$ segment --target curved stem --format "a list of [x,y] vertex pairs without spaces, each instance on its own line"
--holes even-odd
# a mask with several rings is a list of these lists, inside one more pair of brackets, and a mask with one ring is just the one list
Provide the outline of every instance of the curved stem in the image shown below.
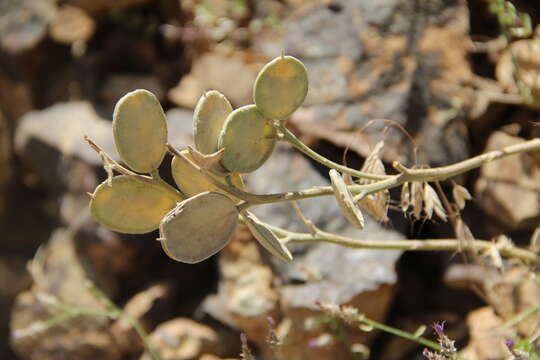
[[300,151],[314,160],[326,166],[326,167],[335,169],[343,173],[348,174],[354,177],[364,179],[376,180],[380,180],[385,179],[389,177],[388,175],[382,175],[372,174],[352,169],[346,166],[341,165],[330,160],[326,158],[314,151],[302,142],[291,132],[287,128],[281,124],[276,125],[276,127],[283,135],[282,140],[287,142]]

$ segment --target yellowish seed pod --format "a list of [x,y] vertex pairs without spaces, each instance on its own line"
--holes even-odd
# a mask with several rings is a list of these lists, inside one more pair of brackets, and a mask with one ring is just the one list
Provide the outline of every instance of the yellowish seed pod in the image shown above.
[[197,150],[204,154],[210,154],[218,151],[218,139],[224,123],[227,117],[233,110],[231,105],[224,95],[217,91],[213,90],[207,92],[200,98],[194,111],[194,140]]
[[329,173],[334,194],[345,216],[350,223],[357,228],[362,229],[364,228],[364,219],[362,214],[359,208],[355,205],[354,200],[352,195],[348,189],[346,184],[339,172],[332,168]]
[[103,226],[113,231],[130,234],[140,234],[150,232],[157,229],[161,220],[178,202],[183,200],[180,195],[176,194],[159,183],[145,182],[138,180],[133,177],[124,175],[113,177],[110,185],[107,179],[95,189],[90,202],[90,210],[94,219]]
[[113,115],[113,131],[115,144],[121,159],[125,163],[133,170],[140,173],[149,173],[158,168],[163,159],[166,150],[165,145],[167,141],[167,127],[165,115],[159,102],[155,96],[147,90],[140,89],[131,92],[122,97],[116,104]]
[[226,148],[221,163],[228,171],[239,173],[248,173],[257,169],[265,162],[272,152],[276,142],[276,131],[273,125],[262,116],[255,105],[247,105],[233,111],[227,118],[219,139],[219,149]]
[[[205,176],[201,174],[188,164],[185,159],[175,156],[172,161],[171,169],[174,180],[183,194],[189,197],[208,191],[220,193],[227,195],[236,202],[241,201],[222,190],[210,182]],[[237,189],[244,190],[244,184],[241,176],[236,173],[231,173],[224,177],[212,176],[217,180],[227,185],[236,187]],[[183,150],[184,151],[179,152],[193,162],[192,157],[188,150]]]
[[297,59],[291,56],[281,56],[276,58],[264,66],[257,76],[254,87],[254,101],[259,110],[266,118],[271,119],[285,120],[291,114],[302,104],[307,94],[308,88],[308,75],[305,66]]
[[181,202],[164,217],[159,226],[160,232],[160,240],[165,253],[174,260],[191,264],[200,262],[215,254],[225,246],[235,231],[238,220],[238,211],[233,201],[223,194],[211,192],[204,192]]
[[253,214],[250,212],[246,211],[242,214],[248,228],[257,241],[267,250],[273,255],[285,262],[290,262],[293,260],[293,256],[288,249],[276,236],[272,231]]

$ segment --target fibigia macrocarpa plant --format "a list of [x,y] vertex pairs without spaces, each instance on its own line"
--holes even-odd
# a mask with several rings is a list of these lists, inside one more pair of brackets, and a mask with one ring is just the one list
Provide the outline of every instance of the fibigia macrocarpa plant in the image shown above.
[[[474,157],[458,163],[437,168],[409,168],[397,162],[393,164],[396,174],[387,175],[379,154],[385,143],[377,144],[360,171],[328,160],[301,142],[286,126],[288,117],[303,103],[308,91],[308,75],[303,63],[291,56],[280,56],[263,67],[256,79],[253,92],[254,104],[234,109],[224,95],[216,91],[209,91],[201,97],[194,111],[194,148],[176,149],[167,143],[167,131],[165,115],[156,97],[146,90],[136,90],[125,95],[116,105],[113,118],[114,142],[125,167],[116,162],[91,140],[86,139],[102,158],[108,177],[91,195],[90,208],[95,220],[110,230],[131,234],[140,234],[159,229],[159,240],[167,256],[180,262],[196,263],[204,260],[221,250],[232,236],[239,222],[245,225],[265,249],[283,261],[293,261],[292,256],[286,245],[290,242],[329,242],[355,248],[401,249],[406,250],[456,250],[469,246],[477,251],[510,257],[537,264],[540,260],[536,253],[513,245],[475,239],[460,218],[459,212],[471,197],[464,187],[454,184],[452,204],[440,191],[439,182],[478,167],[487,162],[518,153],[540,150],[540,138]],[[307,221],[311,231],[306,233],[293,232],[271,225],[256,217],[248,208],[261,204],[291,201],[322,196],[334,196],[348,221],[361,230],[365,224],[361,209],[383,222],[388,220],[389,188],[401,187],[400,209],[416,219],[430,219],[435,215],[443,221],[451,220],[456,234],[456,239],[378,241],[360,240],[326,232]],[[278,141],[284,141],[330,169],[331,186],[320,186],[298,191],[274,194],[256,194],[248,192],[244,186],[241,175],[255,171],[268,159]],[[160,179],[158,169],[167,151],[172,154],[172,174],[178,189]]]

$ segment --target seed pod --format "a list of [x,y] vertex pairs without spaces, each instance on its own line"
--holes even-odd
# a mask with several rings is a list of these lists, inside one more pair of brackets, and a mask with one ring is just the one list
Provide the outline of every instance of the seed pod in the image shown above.
[[127,94],[118,101],[115,107],[113,115],[113,131],[115,144],[122,161],[126,163],[132,170],[142,173],[149,173],[158,168],[164,156],[166,150],[165,145],[167,141],[167,130],[166,119],[162,108],[156,97],[150,91],[139,89]]
[[227,243],[234,232],[238,221],[238,212],[234,202],[225,195],[213,192],[204,192],[181,202],[163,218],[159,226],[160,232],[160,240],[165,253],[174,260],[191,264],[201,262],[221,250]]
[[205,93],[199,100],[194,112],[194,140],[197,150],[204,154],[210,154],[218,151],[218,139],[224,123],[227,117],[233,110],[231,105],[224,95],[217,91],[213,90]]
[[140,234],[149,232],[157,229],[163,216],[176,206],[177,201],[182,201],[180,195],[175,194],[159,183],[145,182],[138,180],[133,177],[123,175],[113,177],[110,186],[107,179],[95,189],[90,202],[90,210],[94,219],[103,226],[113,231],[130,234]]
[[329,173],[334,194],[337,200],[339,205],[348,221],[354,226],[360,229],[364,229],[364,219],[362,214],[360,210],[354,203],[353,197],[339,172],[332,168]]
[[253,214],[247,211],[242,214],[246,224],[252,234],[261,245],[273,255],[286,262],[290,262],[294,259],[287,247],[281,243],[281,242],[271,230],[265,225]]
[[264,66],[257,76],[254,87],[254,101],[259,110],[266,118],[284,120],[298,108],[303,102],[307,94],[308,88],[308,78],[307,71],[303,64],[296,58],[289,56],[280,56]]
[[227,118],[219,139],[219,148],[225,148],[225,152],[223,157],[221,163],[226,169],[232,172],[243,173],[248,173],[253,171],[260,167],[270,155],[276,143],[276,131],[273,125],[268,122],[257,109],[256,105],[247,105],[232,112]]
[[472,197],[469,191],[464,187],[460,185],[456,184],[455,183],[452,190],[452,194],[454,199],[460,210],[463,210],[465,206],[465,202],[472,199]]
[[[184,195],[189,197],[208,191],[220,193],[228,196],[236,202],[240,200],[232,196],[210,182],[204,175],[200,173],[187,163],[185,159],[175,156],[172,161],[171,169],[174,180]],[[224,177],[212,176],[217,180],[223,183],[237,188],[243,191],[244,187],[243,181],[240,175],[236,173],[232,173]],[[179,152],[190,160],[193,158],[187,149]]]

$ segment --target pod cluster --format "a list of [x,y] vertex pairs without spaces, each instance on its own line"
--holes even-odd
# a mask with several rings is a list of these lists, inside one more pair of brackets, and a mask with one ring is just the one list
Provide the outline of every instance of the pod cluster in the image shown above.
[[[158,170],[167,149],[167,130],[165,114],[157,98],[147,90],[136,90],[127,94],[117,102],[113,116],[113,129],[115,145],[122,162],[132,171],[124,171],[123,175],[111,176],[96,188],[91,196],[90,211],[95,220],[108,229],[126,234],[141,234],[159,229],[161,243],[165,253],[174,260],[189,263],[200,262],[220,251],[231,238],[240,219],[266,250],[284,261],[292,261],[292,255],[272,230],[250,212],[237,207],[243,201],[216,184],[221,183],[240,192],[245,191],[241,175],[257,170],[271,154],[277,141],[276,122],[284,122],[304,101],[308,88],[307,72],[301,61],[289,56],[281,56],[266,64],[257,76],[253,90],[254,104],[234,109],[224,95],[214,90],[203,94],[194,111],[194,130],[195,154],[187,150],[180,151],[172,160],[172,174],[179,191],[159,179]],[[208,165],[199,161],[205,157],[217,159]],[[105,161],[105,168],[112,166]]]

